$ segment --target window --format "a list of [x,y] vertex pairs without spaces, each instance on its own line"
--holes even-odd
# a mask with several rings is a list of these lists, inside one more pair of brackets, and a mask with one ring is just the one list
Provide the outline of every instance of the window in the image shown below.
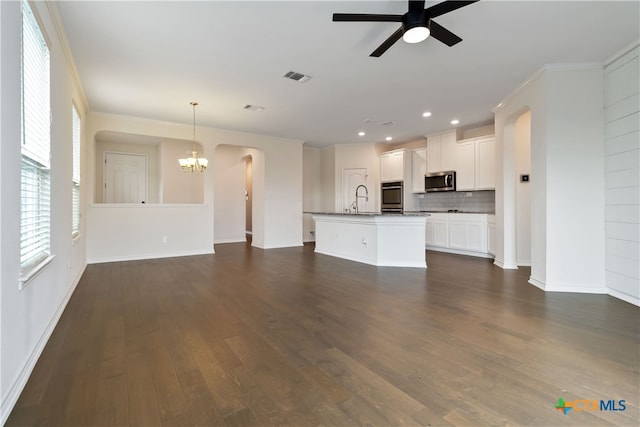
[[73,168],[72,179],[72,236],[77,236],[80,231],[80,153],[81,123],[79,115],[75,106],[72,106],[72,121],[73,157],[72,164]]
[[21,194],[20,257],[23,284],[43,262],[50,258],[50,117],[50,66],[49,51],[46,42],[28,2],[23,1],[22,38],[22,125],[21,158]]

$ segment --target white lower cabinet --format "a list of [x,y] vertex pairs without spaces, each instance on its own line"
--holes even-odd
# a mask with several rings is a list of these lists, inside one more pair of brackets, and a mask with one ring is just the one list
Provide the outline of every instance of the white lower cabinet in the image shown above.
[[427,218],[426,227],[426,246],[441,246],[446,247],[449,245],[448,240],[449,236],[448,225],[448,214],[444,214],[432,213],[430,217]]
[[430,249],[469,255],[485,257],[491,257],[488,246],[488,231],[487,214],[441,213],[433,213],[428,217],[426,227],[426,247]]

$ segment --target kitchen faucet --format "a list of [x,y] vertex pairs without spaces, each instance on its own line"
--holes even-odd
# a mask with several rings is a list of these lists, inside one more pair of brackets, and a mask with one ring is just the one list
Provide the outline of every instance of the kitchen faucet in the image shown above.
[[[355,196],[355,214],[359,213],[358,199],[362,197],[364,197],[366,202],[368,202],[368,190],[366,186],[361,184],[356,187]],[[360,187],[364,188],[365,192],[365,196],[359,196],[358,194]]]

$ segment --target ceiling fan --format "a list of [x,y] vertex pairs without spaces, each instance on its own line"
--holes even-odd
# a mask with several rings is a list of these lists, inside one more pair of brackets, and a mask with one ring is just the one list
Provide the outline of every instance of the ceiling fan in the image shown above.
[[429,35],[447,45],[452,46],[463,40],[458,36],[436,23],[432,19],[478,1],[445,1],[424,9],[425,0],[418,1],[408,0],[408,12],[402,15],[390,14],[368,14],[346,13],[333,13],[333,22],[401,22],[401,26],[376,49],[369,55],[376,58],[380,56],[402,37],[407,43],[415,43],[425,40]]

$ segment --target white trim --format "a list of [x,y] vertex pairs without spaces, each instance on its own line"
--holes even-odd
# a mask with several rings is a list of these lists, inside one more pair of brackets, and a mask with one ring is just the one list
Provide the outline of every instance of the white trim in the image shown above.
[[24,289],[31,280],[39,275],[51,262],[55,257],[55,255],[49,255],[43,260],[38,263],[34,266],[29,269],[26,273],[20,275],[19,280],[19,290]]
[[502,101],[491,110],[495,115],[499,110],[507,104],[523,90],[527,87],[533,84],[542,75],[546,68],[542,67],[520,85],[516,89],[512,91],[505,97],[504,97]]
[[215,240],[214,243],[215,244],[237,243],[246,243],[246,236],[241,237],[243,238],[232,238],[219,240]]
[[5,396],[0,407],[0,425],[4,425],[9,415],[14,407],[30,376],[46,345],[61,317],[86,268],[87,264],[84,265],[68,290],[38,342],[24,364],[22,369]]
[[64,30],[57,6],[55,2],[48,1],[45,2],[51,19],[54,25],[56,34],[61,47],[71,75],[74,84],[74,88],[78,93],[84,112],[89,111],[86,95],[77,70],[65,31]]
[[494,265],[495,265],[503,269],[518,269],[518,266],[515,264],[505,264],[504,261],[496,258],[494,261]]
[[465,250],[432,246],[426,245],[426,250],[441,252],[451,253],[461,255],[471,256],[491,259],[495,257],[488,253],[480,252]]
[[531,267],[531,260],[516,260],[517,265],[520,266],[527,267]]
[[609,294],[608,290],[605,286],[591,287],[586,287],[573,284],[561,283],[553,283],[551,284],[547,282],[545,283],[530,276],[529,283],[541,289],[546,292],[565,292],[569,293],[592,294]]
[[624,56],[629,53],[636,48],[640,46],[640,38],[638,38],[620,50],[616,53],[605,60],[604,63],[605,67],[611,64]]
[[272,245],[256,244],[252,243],[252,246],[261,249],[277,249],[282,248],[301,247],[305,245],[301,244],[290,244]]
[[613,297],[617,298],[634,305],[636,306],[640,306],[640,298],[635,297],[625,294],[613,289],[609,288],[608,290],[608,294]]
[[507,95],[500,103],[493,107],[491,111],[495,114],[515,97],[520,94],[521,91],[535,82],[545,71],[571,71],[604,68],[605,63],[589,62],[587,63],[570,63],[548,64],[543,65],[543,66],[514,90]]
[[545,287],[545,283],[537,279],[532,276],[530,276],[528,283],[529,283],[538,288],[544,291],[546,290]]
[[604,63],[594,62],[589,62],[585,63],[568,63],[546,64],[542,67],[546,71],[577,71],[584,70],[601,69],[604,67]]
[[125,256],[113,256],[93,258],[86,259],[88,264],[96,264],[112,262],[131,261],[153,259],[180,257],[215,254],[215,250],[211,249],[210,251],[189,251],[170,253],[162,253],[148,254]]
[[381,258],[376,264],[371,258],[355,256],[351,254],[328,250],[319,250],[316,248],[314,252],[320,254],[339,258],[374,266],[387,267],[399,267],[403,268],[407,267],[412,268],[422,268],[426,270],[427,266],[426,262],[404,262],[396,261],[388,262]]

